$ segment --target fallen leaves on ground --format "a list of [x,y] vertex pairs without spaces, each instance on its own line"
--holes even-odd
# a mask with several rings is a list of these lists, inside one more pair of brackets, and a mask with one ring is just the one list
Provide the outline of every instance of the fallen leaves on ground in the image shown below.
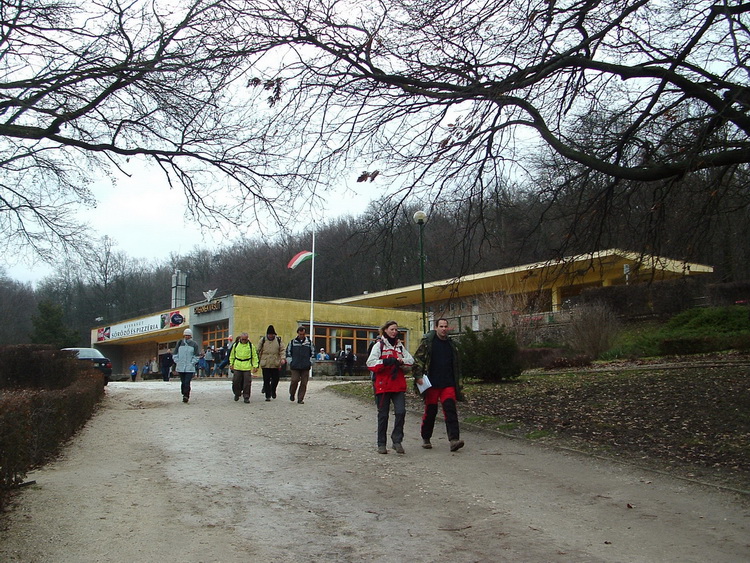
[[750,370],[746,365],[719,364],[706,365],[676,364],[663,369],[616,369],[612,371],[583,372],[569,371],[564,373],[529,375],[516,382],[492,385],[472,384],[466,387],[467,401],[460,406],[461,418],[486,426],[508,429],[516,435],[560,438],[571,444],[612,456],[649,461],[690,470],[710,469],[719,471],[735,483],[750,483]]

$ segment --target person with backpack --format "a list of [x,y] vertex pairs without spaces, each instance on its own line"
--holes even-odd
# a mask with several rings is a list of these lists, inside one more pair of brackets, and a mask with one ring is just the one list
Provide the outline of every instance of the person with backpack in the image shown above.
[[263,387],[262,391],[265,395],[265,400],[268,401],[277,397],[276,393],[280,375],[280,369],[286,362],[283,345],[281,339],[277,334],[273,325],[269,325],[266,332],[266,336],[262,337],[258,346],[258,351],[259,361],[263,376]]
[[294,401],[296,396],[298,404],[304,404],[304,400],[312,362],[314,356],[312,343],[309,337],[306,336],[306,331],[305,327],[301,326],[297,330],[297,337],[291,340],[287,346],[286,353],[287,361],[291,370],[291,381],[289,391],[290,397],[290,401]]
[[391,436],[393,449],[400,454],[405,453],[402,443],[404,435],[404,426],[406,410],[405,393],[407,386],[405,376],[405,372],[415,361],[399,338],[398,323],[394,320],[389,320],[380,328],[380,336],[371,349],[366,364],[373,374],[373,383],[377,409],[377,441],[378,453],[387,455],[387,434],[390,404],[393,403],[395,417],[393,430]]
[[176,370],[179,375],[181,382],[181,391],[184,403],[188,403],[191,391],[191,381],[195,373],[197,363],[200,349],[198,343],[192,339],[193,335],[191,329],[187,328],[183,331],[183,337],[177,344],[172,354],[176,366]]
[[243,332],[235,342],[231,349],[229,356],[229,366],[233,373],[232,386],[235,401],[239,400],[241,394],[244,399],[244,403],[250,403],[252,376],[256,372],[259,366],[259,362],[257,350],[249,340],[248,332]]

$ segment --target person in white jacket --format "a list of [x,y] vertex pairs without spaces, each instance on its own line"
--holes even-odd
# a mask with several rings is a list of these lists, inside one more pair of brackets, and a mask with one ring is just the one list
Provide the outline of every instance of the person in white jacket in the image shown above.
[[183,337],[177,344],[173,352],[173,359],[176,365],[176,371],[178,372],[181,382],[181,391],[184,403],[188,403],[191,390],[191,381],[195,373],[195,367],[199,357],[199,353],[200,349],[197,343],[192,338],[192,333],[191,329],[187,328],[183,332]]

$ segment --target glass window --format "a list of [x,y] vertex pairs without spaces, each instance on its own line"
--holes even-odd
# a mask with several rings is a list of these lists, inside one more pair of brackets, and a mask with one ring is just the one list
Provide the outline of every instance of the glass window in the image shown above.
[[[314,345],[316,353],[320,348],[324,348],[333,360],[338,353],[347,346],[351,346],[357,356],[357,364],[363,365],[367,358],[367,352],[370,342],[377,338],[380,331],[376,328],[344,327],[340,326],[320,325],[315,325],[315,332]],[[303,326],[309,329],[309,324]]]
[[229,336],[229,323],[228,320],[213,325],[201,326],[203,339],[202,345],[204,350],[210,346],[221,347],[227,340]]

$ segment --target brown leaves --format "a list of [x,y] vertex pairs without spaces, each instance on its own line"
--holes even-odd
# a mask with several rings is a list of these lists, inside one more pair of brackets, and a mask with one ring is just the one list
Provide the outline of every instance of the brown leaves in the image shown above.
[[564,374],[526,376],[517,383],[468,386],[467,401],[461,411],[462,417],[473,415],[490,417],[494,420],[520,423],[519,434],[524,435],[529,429],[542,430],[613,454],[658,460],[674,465],[693,464],[704,467],[718,467],[748,472],[750,468],[750,384],[745,366],[692,366],[687,362],[666,369],[617,371],[595,373],[583,371]]

